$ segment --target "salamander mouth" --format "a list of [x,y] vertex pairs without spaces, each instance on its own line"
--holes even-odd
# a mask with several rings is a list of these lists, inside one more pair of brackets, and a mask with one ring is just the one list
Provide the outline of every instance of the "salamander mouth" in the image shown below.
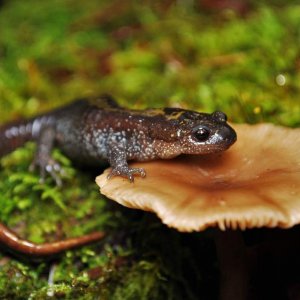
[[192,154],[199,155],[206,154],[219,153],[224,151],[231,147],[235,142],[237,140],[236,136],[232,136],[232,137],[222,141],[222,142],[214,144],[202,144],[201,146],[189,147],[184,152],[184,154]]
[[204,154],[219,153],[224,151],[228,149],[233,143],[227,143],[229,144],[225,143],[227,144],[217,145],[207,145],[207,147],[203,148],[203,149],[200,154]]

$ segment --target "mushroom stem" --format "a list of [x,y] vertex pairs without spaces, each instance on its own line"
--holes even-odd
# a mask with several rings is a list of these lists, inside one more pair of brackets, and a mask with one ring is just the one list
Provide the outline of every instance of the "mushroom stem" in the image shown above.
[[224,232],[220,230],[217,230],[215,236],[215,242],[219,265],[220,275],[220,279],[219,300],[245,300],[249,294],[249,277],[246,253],[246,249],[241,232],[237,230],[232,232],[232,230]]

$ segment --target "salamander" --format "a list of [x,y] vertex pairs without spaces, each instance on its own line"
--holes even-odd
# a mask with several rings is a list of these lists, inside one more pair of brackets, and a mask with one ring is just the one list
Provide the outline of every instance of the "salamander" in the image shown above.
[[[93,99],[79,99],[65,106],[27,120],[8,123],[0,127],[0,158],[29,141],[37,141],[37,150],[31,167],[38,167],[42,180],[48,175],[53,177],[57,184],[61,186],[60,173],[61,169],[59,164],[51,158],[51,152],[54,146],[62,150],[65,155],[75,162],[89,166],[97,166],[106,162],[112,167],[108,177],[119,176],[127,178],[130,182],[134,182],[134,176],[146,177],[146,171],[142,168],[131,168],[128,164],[129,160],[142,161],[148,161],[158,159],[170,159],[182,154],[206,154],[220,152],[229,148],[237,139],[234,129],[228,125],[226,116],[223,112],[203,113],[177,108],[162,108],[139,110],[133,110],[122,107],[109,95],[103,95]],[[0,241],[17,251],[26,253],[30,250],[24,248],[24,244],[29,242],[20,239],[4,225],[0,225]],[[71,247],[89,242],[89,238],[85,236],[77,238],[77,244],[72,239],[72,246],[58,245],[55,249],[59,252]],[[42,246],[33,244],[28,248],[35,249],[33,254],[39,256],[37,248]],[[44,249],[42,255],[54,253]],[[92,233],[91,241],[96,239]],[[103,237],[100,232],[98,238]],[[13,243],[8,241],[14,239]]]

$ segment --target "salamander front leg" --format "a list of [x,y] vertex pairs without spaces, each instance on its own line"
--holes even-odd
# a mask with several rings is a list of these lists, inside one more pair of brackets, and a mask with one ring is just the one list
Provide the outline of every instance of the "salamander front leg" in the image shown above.
[[56,136],[56,129],[50,126],[42,129],[39,136],[37,143],[37,150],[33,161],[30,167],[31,172],[32,171],[37,168],[39,169],[40,173],[41,180],[43,183],[48,173],[53,178],[58,186],[62,186],[62,182],[60,177],[62,170],[60,164],[51,157],[51,153],[53,148]]
[[109,179],[115,176],[119,176],[126,177],[128,178],[130,182],[134,182],[134,174],[137,174],[144,178],[146,175],[146,173],[144,169],[142,168],[131,168],[127,166],[119,166],[112,168],[111,172],[110,173],[107,177]]
[[141,176],[141,177],[145,177],[146,173],[144,169],[142,168],[130,168],[128,165],[126,158],[126,149],[123,145],[111,144],[109,148],[108,157],[108,159],[112,169],[110,173],[107,177],[109,179],[115,176],[120,176],[128,178],[130,182],[134,182],[134,175],[137,174]]

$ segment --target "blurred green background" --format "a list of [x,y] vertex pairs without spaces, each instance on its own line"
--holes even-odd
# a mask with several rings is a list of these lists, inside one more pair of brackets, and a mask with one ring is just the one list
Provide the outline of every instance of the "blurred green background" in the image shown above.
[[[79,97],[110,93],[123,105],[133,108],[175,106],[210,112],[217,109],[226,112],[231,122],[268,122],[293,127],[300,126],[300,1],[176,0],[139,2],[124,0],[83,1],[67,0],[37,1],[3,0],[0,5],[0,123],[36,114],[61,105]],[[57,150],[55,154],[66,169],[65,187],[59,190],[50,179],[43,185],[39,184],[38,175],[27,172],[35,146],[30,144],[1,160],[0,183],[0,219],[17,230],[21,235],[37,242],[48,241],[105,228],[110,234],[108,238],[102,243],[66,253],[55,261],[34,264],[4,254],[0,255],[0,299],[45,299],[49,290],[47,283],[49,270],[55,266],[53,291],[56,298],[105,299],[204,299],[214,299],[217,293],[216,286],[218,277],[214,249],[206,233],[201,236],[193,234],[182,235],[161,225],[155,217],[113,206],[99,194],[92,175],[86,172],[75,170],[67,159]],[[200,252],[206,254],[206,259],[199,257]]]

